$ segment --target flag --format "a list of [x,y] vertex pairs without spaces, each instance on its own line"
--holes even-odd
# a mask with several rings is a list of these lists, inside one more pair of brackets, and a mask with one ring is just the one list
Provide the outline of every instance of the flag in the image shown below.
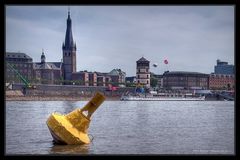
[[165,59],[164,62],[166,64],[168,64],[168,60]]

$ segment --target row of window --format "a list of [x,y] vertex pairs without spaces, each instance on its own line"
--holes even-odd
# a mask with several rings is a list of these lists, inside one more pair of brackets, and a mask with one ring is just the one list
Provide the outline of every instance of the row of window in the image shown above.
[[[220,82],[216,83],[208,83],[211,85],[218,85],[231,83],[232,82]],[[233,84],[234,83],[232,83],[232,84]]]
[[208,81],[213,82],[218,82],[226,81],[230,82],[235,80],[233,79],[212,79]]
[[212,75],[209,77],[214,78],[234,78],[234,76],[232,75]]
[[[21,58],[21,56],[20,55],[16,55],[16,57],[14,54],[11,56],[8,54],[7,57],[15,57]],[[23,57],[26,58],[25,54]]]
[[31,66],[32,65],[24,64],[11,64],[15,67],[20,67],[29,68],[30,70]]
[[140,66],[149,67],[149,63],[138,63],[137,66],[138,68]]
[[6,58],[7,61],[18,62],[31,62],[33,61],[28,59],[24,59],[18,58],[20,59],[14,58]]
[[[26,73],[31,74],[31,70],[23,69],[18,69],[17,71],[21,73]],[[7,72],[10,73],[15,73],[15,71],[10,69],[7,69]]]
[[220,81],[234,81],[234,79],[211,79],[208,81],[215,81],[213,82]]
[[138,73],[142,73],[149,72],[149,71],[148,67],[147,69],[138,69]]
[[71,53],[69,52],[65,52],[65,54],[63,55],[67,56],[71,56]]

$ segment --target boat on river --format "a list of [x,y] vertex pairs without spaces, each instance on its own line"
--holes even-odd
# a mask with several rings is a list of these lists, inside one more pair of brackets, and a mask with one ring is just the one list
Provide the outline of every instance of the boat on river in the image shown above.
[[122,95],[120,99],[122,101],[203,101],[205,100],[205,96],[193,96],[192,94],[178,95],[164,95],[156,94],[158,95],[146,94],[139,94],[135,95]]

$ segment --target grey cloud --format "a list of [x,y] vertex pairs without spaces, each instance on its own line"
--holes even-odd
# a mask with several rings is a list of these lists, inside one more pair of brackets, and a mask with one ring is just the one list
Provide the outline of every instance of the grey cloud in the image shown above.
[[[195,71],[209,73],[213,72],[213,68],[218,58],[234,63],[234,19],[233,15],[234,11],[234,6],[186,6],[188,7],[180,6],[71,6],[71,14],[74,40],[77,42],[77,70],[86,70],[84,69],[106,72],[114,68],[121,68],[126,71],[128,76],[135,75],[136,61],[143,55],[153,63],[158,63],[160,67],[150,69],[157,73],[162,73],[168,67],[162,63],[166,57],[169,61],[168,69],[175,70]],[[67,6],[47,7],[49,6],[25,7],[18,6],[11,8],[7,8],[7,32],[6,37],[7,41],[6,48],[11,51],[20,50],[25,51],[35,59],[33,60],[39,60],[40,54],[39,47],[44,46],[49,53],[47,60],[51,61],[60,60],[62,56],[61,45],[64,39],[66,27],[67,10]],[[35,43],[31,46],[25,45],[21,42]],[[14,35],[19,35],[22,37],[18,40]],[[14,20],[16,23],[9,22]],[[23,21],[25,25],[21,24]]]

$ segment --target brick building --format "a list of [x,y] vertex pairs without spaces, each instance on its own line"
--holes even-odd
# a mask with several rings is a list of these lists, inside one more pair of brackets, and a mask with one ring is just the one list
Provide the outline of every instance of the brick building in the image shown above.
[[195,72],[175,71],[173,72],[165,72],[163,75],[163,87],[169,89],[208,89],[209,87],[209,76],[210,75],[201,73]]
[[6,67],[5,77],[6,79],[6,83],[22,83],[22,81],[12,68],[7,64],[9,64],[18,72],[25,78],[30,81],[33,79],[33,67],[32,58],[26,54],[25,53],[13,52],[7,52],[5,55],[5,59],[7,63],[6,63],[5,67]]
[[209,81],[209,88],[212,89],[232,89],[236,86],[234,86],[235,84],[234,75],[228,74],[210,74]]
[[75,85],[78,85],[89,86],[89,75],[87,71],[80,71],[78,72],[72,73],[72,80],[75,80]]
[[44,52],[42,52],[41,58],[41,62],[39,62],[33,63],[33,73],[34,77],[33,81],[36,83],[47,84],[59,84],[61,80],[63,75],[62,66],[62,62],[46,62],[46,58],[44,54]]

